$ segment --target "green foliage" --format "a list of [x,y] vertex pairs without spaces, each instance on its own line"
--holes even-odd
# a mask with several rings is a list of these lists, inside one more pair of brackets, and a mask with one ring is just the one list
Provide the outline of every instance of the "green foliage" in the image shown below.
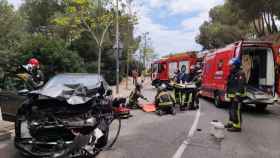
[[20,42],[25,38],[26,34],[24,30],[25,25],[24,20],[19,14],[20,13],[15,12],[13,6],[9,4],[8,3],[6,0],[0,0],[0,46],[0,50],[15,50],[20,46]]
[[36,32],[45,32],[45,27],[50,27],[52,17],[57,13],[62,12],[63,8],[63,7],[59,2],[59,0],[24,0],[24,2],[20,9],[20,13],[21,13],[26,16],[26,17],[28,21],[28,31],[33,33]]
[[73,51],[70,50],[65,47],[65,43],[63,40],[59,39],[50,39],[42,35],[38,34],[39,35],[33,36],[24,44],[24,45],[21,49],[22,54],[19,56],[20,62],[21,63],[26,63],[30,58],[34,57],[40,60],[41,62],[43,71],[45,72],[48,77],[52,76],[56,73],[69,72],[83,72],[85,71],[84,67],[83,60],[78,54],[77,52]]
[[[48,78],[57,73],[72,72],[83,72],[96,73],[98,67],[99,49],[100,47],[102,52],[101,71],[110,84],[114,84],[116,75],[115,57],[115,53],[112,48],[116,37],[114,24],[115,20],[115,12],[112,0],[99,0],[100,3],[96,0],[23,0],[23,4],[17,11],[5,0],[0,0],[0,70],[5,72],[14,70],[18,65],[25,64],[32,57],[38,58],[41,62],[41,67]],[[124,76],[126,64],[128,58],[134,62],[130,56],[139,48],[140,38],[134,38],[134,26],[137,22],[137,17],[131,14],[126,13],[123,8],[119,11],[120,19],[120,30],[121,40],[124,44],[123,56],[120,60],[121,70],[121,78]],[[123,7],[129,7],[124,5],[119,5]]]
[[200,28],[200,35],[196,39],[197,42],[202,45],[204,49],[209,49],[221,47],[227,44],[243,39],[252,39],[252,38],[265,36],[277,33],[279,32],[279,27],[276,23],[276,19],[280,18],[280,0],[254,0],[256,1],[248,0],[227,0],[224,5],[214,7],[209,13],[211,20],[204,23]]
[[[113,16],[112,12],[108,11],[107,10],[103,11],[104,10],[103,6],[98,7],[96,3],[96,2],[89,0],[63,0],[63,3],[65,6],[63,13],[57,14],[56,17],[52,21],[55,25],[59,26],[69,31],[70,39],[75,39],[79,38],[82,32],[87,31],[92,35],[99,47],[100,46],[101,46],[103,42],[102,36],[104,36],[104,32],[106,33],[109,26],[112,24],[113,20]],[[100,13],[101,11],[102,9],[102,13]]]
[[200,27],[200,32],[199,36],[196,37],[196,41],[203,46],[204,49],[210,49],[222,47],[228,44],[239,40],[244,39],[251,35],[250,32],[251,28],[250,25],[240,18],[237,12],[238,12],[238,8],[234,7],[231,3],[227,2],[223,5],[214,7],[209,13],[210,19],[212,20],[204,22]]

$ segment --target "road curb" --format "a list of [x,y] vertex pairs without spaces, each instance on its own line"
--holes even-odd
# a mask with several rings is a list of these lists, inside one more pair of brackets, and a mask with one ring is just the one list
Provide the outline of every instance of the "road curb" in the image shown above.
[[0,130],[0,141],[3,141],[7,140],[11,138],[11,132],[6,130]]
[[12,132],[10,131],[14,130],[14,124],[10,122],[0,120],[0,141],[3,141],[11,138],[11,136]]

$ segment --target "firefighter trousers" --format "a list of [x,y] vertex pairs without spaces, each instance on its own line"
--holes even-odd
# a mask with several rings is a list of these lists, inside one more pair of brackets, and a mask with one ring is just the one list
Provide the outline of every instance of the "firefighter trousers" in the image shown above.
[[192,104],[194,105],[191,105],[195,108],[198,108],[199,104],[199,91],[201,90],[195,89],[192,94]]
[[231,98],[231,100],[229,110],[229,123],[233,125],[234,128],[241,128],[242,118],[241,108],[242,102],[241,104],[241,99],[240,99],[237,97],[233,98]]

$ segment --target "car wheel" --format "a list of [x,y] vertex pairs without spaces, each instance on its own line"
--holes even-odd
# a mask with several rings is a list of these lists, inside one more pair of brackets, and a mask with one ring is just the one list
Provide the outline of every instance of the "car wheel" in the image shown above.
[[103,130],[104,134],[103,132],[104,135],[100,138],[99,139],[96,145],[97,148],[102,148],[106,146],[108,142],[109,130],[109,128],[107,128],[104,132]]
[[268,105],[266,104],[256,104],[256,110],[260,112],[261,112],[265,111]]

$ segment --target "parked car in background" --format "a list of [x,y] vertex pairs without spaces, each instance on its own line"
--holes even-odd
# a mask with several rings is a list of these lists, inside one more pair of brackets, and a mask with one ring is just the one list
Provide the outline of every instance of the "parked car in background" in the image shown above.
[[204,61],[204,66],[202,78],[202,96],[213,98],[216,106],[221,106],[223,102],[226,102],[227,100],[225,95],[227,87],[227,79],[229,75],[230,71],[229,62],[232,58],[237,57],[241,58],[242,62],[242,67],[246,75],[247,85],[247,93],[246,97],[243,102],[246,104],[254,104],[258,109],[263,110],[269,105],[274,103],[276,94],[275,91],[275,87],[276,83],[275,78],[276,77],[275,70],[276,65],[275,61],[274,50],[272,46],[272,43],[268,42],[244,41],[234,43],[207,55]]

